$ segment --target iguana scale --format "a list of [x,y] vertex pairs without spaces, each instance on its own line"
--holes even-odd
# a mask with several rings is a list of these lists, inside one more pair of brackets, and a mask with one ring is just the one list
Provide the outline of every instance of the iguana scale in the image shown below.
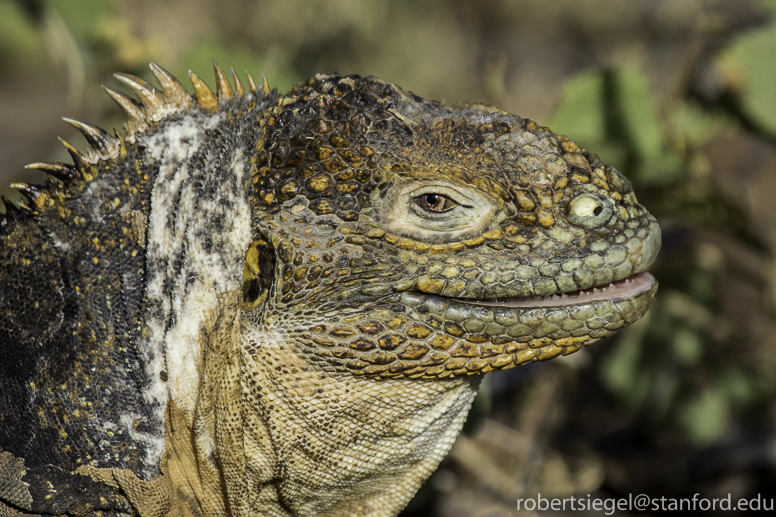
[[193,73],[193,97],[168,71],[151,64],[161,90],[132,75],[115,75],[139,100],[105,87],[129,118],[124,135],[66,118],[87,137],[88,150],[65,144],[74,162],[30,164],[50,174],[46,186],[16,184],[26,201],[0,216],[0,516],[40,515],[241,516],[331,515],[388,516],[400,511],[453,445],[484,373],[570,354],[638,320],[651,305],[658,285],[646,271],[660,248],[660,229],[620,173],[568,139],[530,121],[488,106],[431,102],[374,77],[317,75],[284,95],[250,79],[247,91],[234,73],[234,86],[216,64],[216,95]]

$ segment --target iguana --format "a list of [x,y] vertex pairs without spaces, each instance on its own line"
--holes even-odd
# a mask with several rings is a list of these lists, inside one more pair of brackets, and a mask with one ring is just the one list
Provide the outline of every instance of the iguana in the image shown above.
[[0,216],[0,515],[203,516],[388,516],[398,513],[453,445],[484,373],[572,353],[639,319],[651,305],[658,285],[646,271],[661,247],[659,224],[638,202],[627,179],[596,156],[534,122],[485,105],[431,102],[375,77],[317,75],[283,95],[248,76],[248,88],[216,66],[216,95],[192,72],[193,96],[166,70],[150,64],[160,89],[135,76],[115,74],[138,98],[104,87],[129,117],[123,134],[66,118],[89,142],[85,151],[64,143],[74,163],[35,163],[28,167],[48,172],[47,185],[15,184],[26,200]]

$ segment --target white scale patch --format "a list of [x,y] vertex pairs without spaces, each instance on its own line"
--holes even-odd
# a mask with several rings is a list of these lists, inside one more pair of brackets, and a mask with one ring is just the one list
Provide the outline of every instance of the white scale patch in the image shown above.
[[148,471],[153,472],[152,468],[158,466],[165,447],[164,439],[160,440],[157,436],[137,431],[135,424],[142,417],[131,412],[125,412],[120,417],[120,423],[124,428],[132,440],[138,443],[142,443],[146,446],[145,453],[146,453],[145,462],[148,467]]
[[[152,384],[144,394],[146,399],[159,404],[159,416],[163,422],[168,398],[192,415],[198,397],[202,351],[201,347],[205,343],[206,325],[219,310],[224,293],[240,288],[242,277],[242,261],[250,240],[250,209],[241,191],[246,171],[241,159],[243,150],[235,148],[227,170],[217,170],[206,158],[203,171],[196,169],[188,163],[206,141],[205,130],[214,128],[223,118],[217,114],[206,118],[188,116],[143,141],[149,157],[159,163],[159,173],[154,183],[147,235],[147,257],[148,279],[146,297],[149,310],[146,323],[150,332],[146,344],[146,369]],[[154,449],[155,457],[148,459],[158,466],[164,446],[164,437],[158,437],[161,443]],[[210,227],[216,218],[224,223],[221,231],[214,233]],[[209,184],[208,199],[202,199],[202,186]],[[209,248],[203,242],[203,236],[211,239]],[[162,370],[167,372],[167,382],[161,380]]]

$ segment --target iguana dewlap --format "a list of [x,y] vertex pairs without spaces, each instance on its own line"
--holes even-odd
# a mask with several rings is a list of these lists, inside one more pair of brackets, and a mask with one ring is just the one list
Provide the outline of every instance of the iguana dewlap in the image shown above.
[[483,105],[449,105],[420,98],[376,77],[318,75],[283,95],[249,79],[249,91],[216,66],[217,96],[193,73],[194,97],[166,70],[151,64],[161,90],[134,76],[116,75],[139,99],[105,88],[129,116],[125,134],[113,136],[94,126],[70,120],[85,135],[90,147],[82,152],[67,144],[74,164],[37,163],[30,166],[50,173],[47,186],[16,185],[27,201],[0,216],[0,516],[38,515],[245,516],[327,515],[390,516],[400,511],[453,445],[484,373],[572,353],[639,319],[651,305],[658,285],[646,271],[660,248],[660,229],[620,173],[568,139],[530,121]]

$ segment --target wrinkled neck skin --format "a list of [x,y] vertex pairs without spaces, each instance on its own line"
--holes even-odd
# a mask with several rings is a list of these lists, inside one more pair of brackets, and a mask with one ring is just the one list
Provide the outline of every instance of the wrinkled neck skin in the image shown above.
[[327,515],[334,516],[353,515],[390,516],[401,510],[450,449],[464,422],[479,383],[479,378],[430,381],[354,378],[345,373],[330,373],[311,367],[294,350],[293,342],[267,325],[255,324],[247,314],[242,320],[244,333],[241,345],[241,372],[244,388],[240,398],[243,420],[243,442],[246,452],[245,475],[232,480],[246,497],[239,499],[237,515]]
[[481,377],[428,380],[354,378],[344,374],[311,367],[273,322],[261,323],[249,311],[236,318],[235,304],[228,304],[210,336],[212,344],[204,358],[202,382],[193,421],[187,426],[188,414],[173,403],[169,411],[167,470],[176,488],[175,503],[183,515],[283,516],[302,515],[339,516],[352,515],[391,516],[399,512],[433,471],[452,446],[466,418]]

